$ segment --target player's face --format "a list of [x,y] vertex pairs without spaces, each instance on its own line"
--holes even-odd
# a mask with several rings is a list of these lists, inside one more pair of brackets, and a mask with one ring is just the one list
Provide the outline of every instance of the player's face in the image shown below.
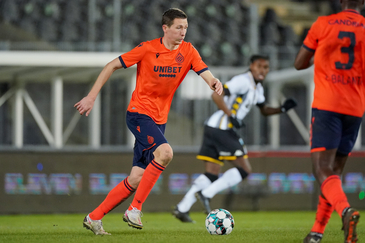
[[264,59],[258,59],[251,63],[250,65],[250,69],[254,78],[256,82],[262,82],[265,78],[269,71],[269,61]]
[[188,24],[187,19],[175,18],[172,25],[169,27],[165,25],[164,26],[164,36],[170,43],[174,45],[178,45],[181,44],[184,39],[185,38],[188,26]]

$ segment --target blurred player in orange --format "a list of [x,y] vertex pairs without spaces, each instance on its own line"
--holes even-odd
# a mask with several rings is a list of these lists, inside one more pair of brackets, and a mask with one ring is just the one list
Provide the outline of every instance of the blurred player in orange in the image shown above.
[[296,58],[294,66],[298,70],[307,68],[312,64],[314,55],[314,80],[315,84],[314,97],[312,105],[311,134],[311,154],[313,166],[313,173],[321,188],[315,223],[310,232],[302,242],[320,242],[322,238],[326,225],[334,209],[342,219],[345,239],[344,243],[357,241],[356,227],[360,217],[359,212],[351,207],[342,188],[341,176],[349,154],[352,150],[358,134],[365,108],[365,85],[364,81],[365,63],[365,18],[359,14],[365,0],[341,0],[342,12],[328,16],[319,17],[310,29]]
[[143,42],[130,51],[116,58],[107,64],[99,75],[88,95],[74,105],[81,114],[89,115],[95,100],[102,87],[116,69],[131,67],[137,63],[137,78],[136,87],[132,95],[127,111],[126,119],[128,127],[135,137],[133,165],[129,176],[110,191],[104,201],[93,211],[84,218],[83,226],[97,234],[104,235],[108,234],[103,228],[101,220],[107,213],[124,201],[136,191],[133,201],[123,216],[123,220],[127,222],[129,226],[140,229],[144,226],[141,221],[142,205],[148,196],[152,188],[165,168],[172,160],[173,152],[164,135],[167,119],[174,93],[190,69],[194,71],[203,78],[210,88],[220,95],[223,90],[221,82],[211,74],[207,66],[202,60],[197,50],[189,43],[184,41],[188,26],[187,15],[179,9],[171,8],[164,12],[162,19],[162,28],[165,36],[149,41]]

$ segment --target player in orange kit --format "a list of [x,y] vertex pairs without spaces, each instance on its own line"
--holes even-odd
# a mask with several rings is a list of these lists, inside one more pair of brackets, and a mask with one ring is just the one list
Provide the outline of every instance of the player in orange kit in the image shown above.
[[358,134],[365,108],[365,85],[364,81],[365,63],[365,18],[359,14],[365,0],[341,0],[342,12],[328,16],[319,17],[310,29],[296,58],[294,66],[298,70],[308,68],[311,64],[314,55],[314,80],[315,84],[314,97],[312,105],[311,134],[311,154],[313,166],[313,173],[321,188],[315,223],[310,232],[302,242],[308,243],[321,241],[327,223],[334,209],[342,219],[345,238],[345,243],[357,241],[356,227],[360,217],[359,212],[351,207],[342,188],[341,176],[349,154],[352,150]]
[[121,68],[127,68],[137,63],[137,78],[136,87],[132,95],[127,111],[126,119],[129,130],[135,135],[133,166],[129,176],[110,191],[104,201],[92,212],[85,217],[83,225],[97,235],[109,235],[103,228],[101,220],[107,213],[124,201],[136,191],[133,201],[123,216],[123,220],[127,222],[129,226],[139,229],[143,227],[141,220],[142,206],[160,175],[172,159],[173,152],[164,135],[167,119],[174,93],[190,69],[194,71],[203,78],[210,88],[220,95],[223,90],[221,82],[211,74],[207,66],[202,60],[197,50],[189,43],[184,41],[188,25],[186,14],[179,9],[171,8],[164,12],[162,20],[163,37],[149,41],[143,42],[133,49],[108,63],[101,72],[88,95],[74,105],[79,112],[88,116],[93,106],[95,100],[102,87],[114,71]]

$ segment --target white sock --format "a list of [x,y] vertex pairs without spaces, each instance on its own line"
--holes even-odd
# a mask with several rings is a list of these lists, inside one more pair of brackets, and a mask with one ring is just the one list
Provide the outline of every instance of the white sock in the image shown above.
[[211,184],[211,182],[209,178],[206,175],[202,174],[195,179],[191,187],[184,197],[177,205],[177,207],[179,211],[184,213],[189,211],[191,207],[196,201],[195,193],[205,188]]
[[226,171],[219,179],[215,181],[202,191],[203,196],[204,196],[208,198],[212,198],[218,193],[223,190],[234,186],[238,184],[238,183],[242,181],[242,177],[238,169],[234,167]]

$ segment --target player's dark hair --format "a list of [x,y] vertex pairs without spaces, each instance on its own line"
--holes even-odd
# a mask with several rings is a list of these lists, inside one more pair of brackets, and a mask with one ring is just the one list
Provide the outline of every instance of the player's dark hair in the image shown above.
[[250,64],[254,63],[256,60],[263,59],[269,61],[269,57],[265,55],[252,55],[250,58]]
[[161,24],[162,22],[162,25],[166,25],[169,27],[172,25],[175,18],[186,19],[187,19],[187,15],[181,10],[177,8],[171,8],[167,10],[163,13]]

